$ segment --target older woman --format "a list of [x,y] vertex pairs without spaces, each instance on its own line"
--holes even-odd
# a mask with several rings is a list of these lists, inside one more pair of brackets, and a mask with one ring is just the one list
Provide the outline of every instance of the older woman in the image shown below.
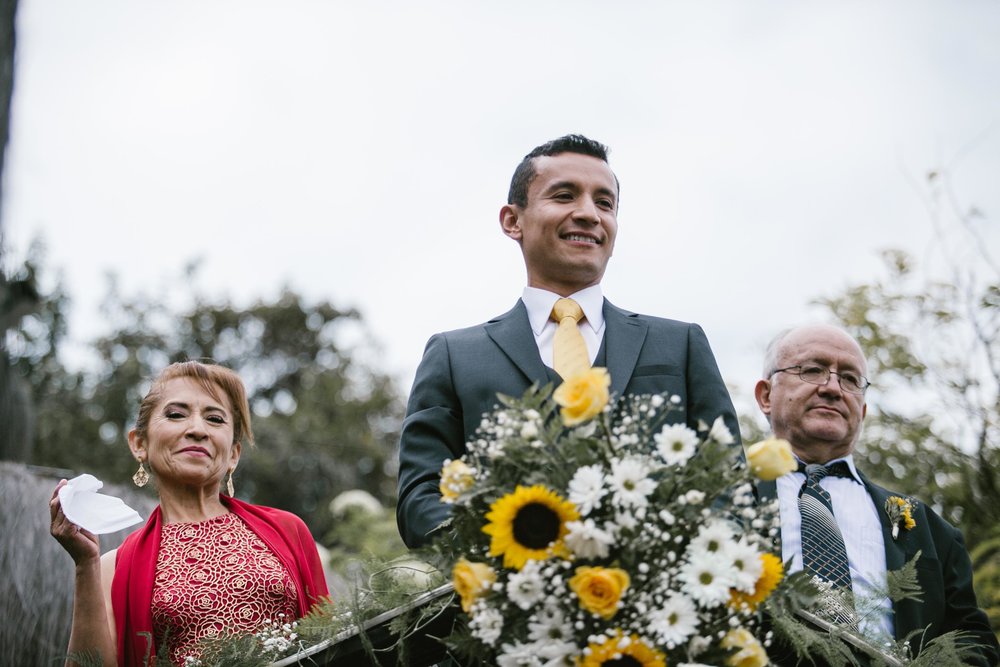
[[[328,594],[320,559],[308,529],[298,517],[284,511],[245,503],[232,498],[232,473],[239,462],[243,441],[253,445],[249,408],[243,383],[234,372],[219,366],[189,361],[170,365],[158,377],[141,403],[135,428],[129,433],[128,444],[140,467],[132,480],[141,487],[148,479],[147,464],[156,482],[160,504],[143,527],[130,535],[119,549],[100,556],[98,538],[68,521],[59,506],[58,487],[51,500],[52,534],[76,561],[75,594],[69,652],[98,651],[105,665],[140,666],[164,644],[172,664],[183,665],[200,639],[223,632],[252,633],[270,619],[302,617],[318,599]],[[228,477],[228,496],[219,492]]]

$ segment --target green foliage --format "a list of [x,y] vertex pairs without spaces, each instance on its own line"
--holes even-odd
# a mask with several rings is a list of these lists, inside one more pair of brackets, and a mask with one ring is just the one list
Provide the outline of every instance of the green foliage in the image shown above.
[[405,555],[408,551],[401,539],[397,528],[394,513],[383,506],[373,497],[366,494],[360,497],[370,499],[362,503],[351,498],[365,492],[358,490],[352,490],[339,495],[330,505],[332,524],[322,541],[329,551],[327,563],[331,569],[345,576],[346,580],[354,580],[361,572],[365,561],[373,560],[387,562]]
[[316,535],[322,535],[332,526],[327,504],[339,492],[358,487],[390,502],[395,493],[395,450],[403,405],[391,377],[363,362],[364,346],[350,347],[341,341],[363,328],[358,312],[339,309],[327,302],[309,303],[289,289],[275,299],[240,307],[228,302],[210,303],[194,294],[190,307],[174,307],[144,295],[122,295],[113,279],[101,309],[109,331],[91,344],[96,363],[82,371],[68,371],[58,353],[66,337],[66,297],[60,286],[43,296],[35,312],[25,317],[12,336],[8,354],[17,373],[29,383],[36,413],[37,435],[31,463],[90,472],[108,481],[129,479],[135,466],[124,441],[150,380],[166,365],[176,360],[210,358],[237,371],[245,381],[254,415],[253,425],[258,445],[255,451],[246,451],[235,476],[236,495],[249,501],[286,509],[302,516]]
[[935,238],[922,266],[902,250],[884,251],[885,277],[874,282],[852,286],[838,295],[818,300],[842,326],[858,339],[868,359],[872,387],[868,395],[868,417],[856,455],[867,472],[883,485],[923,500],[962,530],[974,556],[977,597],[990,611],[995,628],[1000,617],[1000,552],[996,545],[1000,520],[1000,269],[983,237],[988,221],[976,208],[964,209],[956,204],[945,173],[932,172],[927,178],[927,203]]

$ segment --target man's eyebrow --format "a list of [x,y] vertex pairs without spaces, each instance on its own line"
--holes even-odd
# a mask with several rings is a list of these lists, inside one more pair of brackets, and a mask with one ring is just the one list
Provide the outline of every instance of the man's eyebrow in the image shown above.
[[578,183],[570,180],[564,180],[562,181],[558,181],[550,184],[545,188],[545,192],[549,192],[561,189],[570,189],[578,192],[581,189]]

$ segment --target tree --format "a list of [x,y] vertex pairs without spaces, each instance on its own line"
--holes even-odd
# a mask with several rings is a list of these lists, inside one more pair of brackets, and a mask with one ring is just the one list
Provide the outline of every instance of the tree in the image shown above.
[[30,381],[37,419],[36,447],[31,459],[34,463],[91,472],[114,481],[128,479],[136,465],[125,448],[125,437],[149,382],[166,364],[183,359],[212,359],[237,371],[246,382],[259,448],[246,452],[235,477],[238,497],[290,510],[304,517],[317,536],[329,530],[328,502],[342,491],[358,487],[392,503],[395,483],[395,454],[402,404],[391,378],[359,360],[364,347],[355,350],[341,343],[343,329],[363,327],[358,312],[338,309],[327,302],[309,303],[289,289],[273,301],[259,301],[244,309],[227,302],[210,303],[196,296],[192,306],[176,311],[143,295],[123,297],[113,279],[101,311],[113,330],[93,343],[97,370],[69,372],[56,354],[65,331],[65,297],[59,289],[43,297],[39,312],[28,317],[18,331],[12,362],[22,376]]
[[984,240],[989,220],[976,208],[963,208],[956,202],[945,171],[927,174],[927,205],[935,236],[924,267],[902,250],[884,251],[886,278],[851,287],[839,295],[818,300],[860,343],[867,357],[873,385],[868,397],[869,411],[858,452],[867,470],[879,481],[929,503],[961,529],[970,545],[977,569],[977,592],[996,625],[1000,617],[1000,325],[1000,270]]

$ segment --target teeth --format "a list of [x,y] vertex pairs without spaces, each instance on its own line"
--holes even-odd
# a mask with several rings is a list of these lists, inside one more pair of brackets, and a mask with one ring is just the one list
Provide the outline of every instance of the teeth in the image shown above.
[[567,240],[597,244],[599,244],[597,240],[587,236],[572,234],[563,237]]

